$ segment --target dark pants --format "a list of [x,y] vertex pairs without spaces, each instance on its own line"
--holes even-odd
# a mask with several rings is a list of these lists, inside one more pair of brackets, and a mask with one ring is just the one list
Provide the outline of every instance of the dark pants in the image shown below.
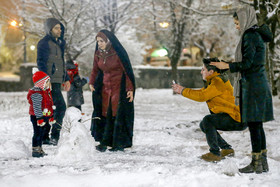
[[32,147],[36,147],[40,146],[40,147],[42,146],[42,142],[45,129],[45,126],[42,127],[37,125],[37,120],[36,116],[31,115],[30,118],[31,121],[33,125],[33,132],[32,143]]
[[106,124],[104,128],[104,131],[102,139],[100,142],[100,144],[108,146],[112,146],[113,145],[113,141],[114,127],[115,117],[112,116],[112,106],[110,101],[110,103],[107,111],[107,115],[105,119],[106,120]]
[[250,133],[252,149],[253,152],[258,153],[262,151],[260,150],[266,149],[266,140],[265,133],[263,127],[263,123],[261,122],[248,122],[248,125]]
[[54,111],[54,120],[56,120],[56,123],[52,125],[51,136],[51,138],[58,140],[59,138],[60,132],[62,125],[62,124],[66,109],[66,104],[63,97],[61,90],[61,84],[59,83],[52,83],[52,92],[51,90],[54,106],[55,104],[56,108]]
[[228,114],[224,113],[220,113],[216,114],[211,114],[204,117],[200,124],[201,129],[206,135],[207,142],[210,148],[210,152],[217,155],[220,155],[220,148],[223,149],[230,149],[231,147],[220,135],[217,131],[217,130],[228,131],[241,131],[245,129],[246,129],[247,125],[242,123],[237,122],[231,118]]

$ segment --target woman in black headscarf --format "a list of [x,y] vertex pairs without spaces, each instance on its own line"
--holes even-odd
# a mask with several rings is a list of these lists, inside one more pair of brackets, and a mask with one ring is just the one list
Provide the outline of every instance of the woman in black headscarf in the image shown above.
[[236,11],[234,15],[234,22],[237,28],[241,33],[241,37],[236,49],[235,56],[235,62],[230,64],[222,62],[217,63],[212,61],[211,65],[214,65],[220,69],[228,69],[232,72],[237,72],[234,87],[234,95],[236,98],[236,104],[239,104],[241,113],[241,119],[243,123],[247,123],[250,131],[252,150],[252,162],[247,166],[238,170],[242,173],[252,173],[254,172],[259,173],[266,172],[269,170],[267,162],[266,138],[263,126],[263,122],[274,120],[273,113],[272,97],[266,74],[265,68],[266,58],[266,49],[265,42],[269,42],[272,38],[272,35],[269,29],[265,26],[259,27],[257,24],[256,14],[254,8],[250,6],[244,6]]
[[96,37],[97,43],[94,58],[94,62],[89,84],[92,92],[92,98],[94,110],[92,116],[91,132],[96,141],[101,143],[95,148],[101,152],[105,152],[108,146],[112,147],[109,151],[123,151],[124,149],[132,146],[133,129],[134,119],[134,103],[133,103],[135,92],[135,80],[131,64],[127,53],[115,35],[107,30],[101,30]]

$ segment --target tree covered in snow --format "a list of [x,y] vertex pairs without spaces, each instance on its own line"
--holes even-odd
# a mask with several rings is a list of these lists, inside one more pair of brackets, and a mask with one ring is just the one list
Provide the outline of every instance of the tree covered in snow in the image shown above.
[[[150,0],[145,2],[145,8],[140,21],[138,18],[135,25],[139,27],[137,31],[143,39],[148,40],[153,47],[165,47],[168,51],[168,56],[171,62],[172,70],[172,79],[177,80],[177,65],[181,56],[182,49],[188,46],[196,46],[200,48],[201,54],[202,57],[211,56],[225,56],[231,59],[232,57],[232,48],[235,46],[236,40],[232,27],[234,27],[232,19],[230,20],[232,23],[227,25],[232,11],[226,10],[222,10],[220,1],[215,0],[207,1],[202,0],[198,1],[187,0],[173,1],[168,1]],[[222,54],[222,49],[226,49],[226,53]]]
[[280,21],[280,1],[278,0],[254,0],[253,5],[254,6],[257,13],[257,16],[259,25],[265,24],[269,25],[270,28],[273,34],[273,41],[269,43],[267,52],[268,56],[267,61],[267,70],[269,79],[272,86],[272,94],[275,95],[278,93],[276,83],[278,79],[279,82],[279,74],[275,74],[280,71],[279,67],[280,65],[280,55],[279,51],[280,35],[280,27],[279,29]]
[[73,0],[69,1],[63,0],[59,1],[47,0],[11,0],[11,3],[14,9],[10,8],[11,13],[17,17],[17,21],[21,24],[17,27],[22,30],[27,38],[34,37],[37,41],[45,35],[44,28],[44,22],[47,18],[52,17],[57,18],[65,27],[65,37],[67,45],[66,48],[66,59],[71,59],[75,60],[86,48],[94,42],[94,33],[96,33],[96,17],[98,16],[92,15],[97,12],[94,9],[94,1],[88,0],[75,1]]
[[[141,15],[136,21],[137,30],[141,37],[149,41],[147,44],[154,46],[157,45],[166,48],[168,52],[168,56],[171,62],[172,70],[172,79],[177,80],[177,65],[181,56],[181,52],[186,42],[186,38],[185,31],[186,31],[188,22],[189,22],[190,12],[188,9],[181,5],[181,3],[191,6],[193,2],[192,0],[185,0],[175,1],[169,0],[165,1],[155,0],[149,0],[145,2],[145,7]],[[155,40],[156,44],[154,42]]]
[[139,5],[145,0],[108,0],[104,1],[98,0],[83,0],[79,1],[71,0],[62,0],[58,1],[50,0],[11,0],[15,9],[12,9],[13,14],[18,16],[18,21],[22,23],[25,26],[19,28],[25,31],[28,39],[34,37],[36,41],[35,44],[45,35],[43,24],[46,19],[50,17],[55,17],[65,25],[65,32],[66,48],[65,52],[66,60],[71,59],[80,62],[82,68],[92,64],[93,57],[93,53],[95,49],[95,36],[98,31],[102,29],[107,29],[119,36],[121,36],[121,42],[130,47],[126,48],[129,55],[133,58],[132,62],[138,64],[142,62],[142,55],[144,50],[143,43],[138,41],[133,28],[128,23],[134,16],[134,15],[139,9]]
[[97,14],[99,15],[98,18],[99,25],[97,26],[101,29],[106,29],[112,32],[113,33],[117,33],[117,32],[122,26],[126,25],[129,20],[133,17],[138,10],[139,7],[144,0],[97,0],[95,4],[94,5],[96,8]]
[[75,60],[87,47],[94,43],[95,39],[93,33],[96,33],[97,23],[96,19],[94,1],[89,0],[73,1],[68,1],[64,0],[60,1],[46,0],[38,0],[41,5],[48,9],[51,16],[56,18],[61,21],[64,25],[66,30],[65,29],[66,48],[66,55],[67,59],[71,59]]
[[[62,21],[62,22],[67,28],[66,36],[67,45],[66,49],[66,53],[68,57],[74,60],[89,46],[96,47],[93,45],[95,42],[95,36],[98,31],[102,29],[107,29],[116,34],[132,17],[137,7],[141,1],[131,0],[93,0],[71,1],[67,1],[65,0],[56,2],[52,0],[38,0],[41,4],[48,8],[53,17],[55,17]],[[124,29],[122,34],[126,35],[131,32],[126,33]]]
[[[173,72],[172,79],[177,79],[176,67],[181,54],[182,48],[188,45],[193,45],[199,47],[202,57],[211,56],[217,56],[228,61],[232,61],[234,56],[235,47],[238,41],[238,37],[234,28],[232,16],[236,9],[244,4],[248,4],[255,7],[257,14],[259,25],[266,23],[270,28],[274,37],[274,41],[269,44],[267,64],[267,68],[274,96],[277,93],[275,84],[279,78],[279,74],[274,74],[279,71],[279,54],[277,44],[279,41],[279,22],[280,18],[279,14],[280,0],[234,0],[221,2],[217,0],[201,0],[197,1],[185,0],[171,1],[147,0],[142,14],[141,21],[137,20],[138,26],[137,32],[144,39],[150,42],[151,45],[168,49],[168,56],[171,61]],[[169,23],[169,26],[162,28],[158,25],[165,22]]]

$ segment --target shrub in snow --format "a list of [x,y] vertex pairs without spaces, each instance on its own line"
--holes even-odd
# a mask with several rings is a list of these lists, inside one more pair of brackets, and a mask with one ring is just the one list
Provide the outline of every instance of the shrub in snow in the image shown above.
[[81,119],[81,111],[75,107],[71,107],[66,110],[62,131],[61,129],[61,131],[60,138],[55,156],[59,159],[70,160],[82,160],[89,159],[94,155],[95,149],[95,143],[93,138],[90,133],[89,129],[87,129],[83,123],[79,122],[79,119]]

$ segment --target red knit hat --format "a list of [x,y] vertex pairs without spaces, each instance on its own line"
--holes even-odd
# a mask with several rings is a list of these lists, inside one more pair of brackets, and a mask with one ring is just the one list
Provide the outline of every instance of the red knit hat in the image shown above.
[[46,82],[51,78],[48,75],[42,71],[38,71],[34,73],[33,76],[33,82],[36,88],[37,87],[38,87],[42,89],[43,90],[44,90]]

